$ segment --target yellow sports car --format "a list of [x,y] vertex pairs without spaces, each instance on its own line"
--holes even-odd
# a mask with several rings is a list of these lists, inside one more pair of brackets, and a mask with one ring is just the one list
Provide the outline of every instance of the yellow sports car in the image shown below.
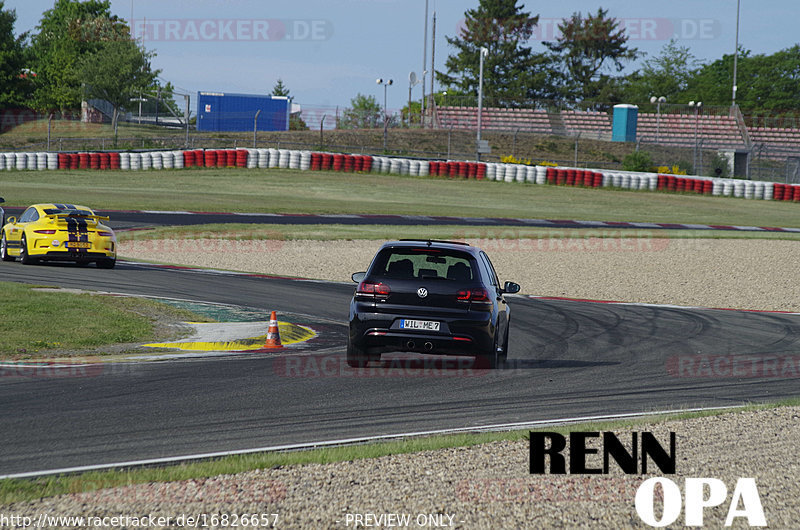
[[54,203],[32,205],[23,212],[19,218],[9,217],[0,234],[0,257],[4,261],[12,261],[19,256],[23,264],[32,264],[41,261],[72,261],[82,265],[95,262],[98,268],[112,269],[116,264],[116,238],[112,229],[99,222],[110,218],[96,215],[91,209],[80,205]]

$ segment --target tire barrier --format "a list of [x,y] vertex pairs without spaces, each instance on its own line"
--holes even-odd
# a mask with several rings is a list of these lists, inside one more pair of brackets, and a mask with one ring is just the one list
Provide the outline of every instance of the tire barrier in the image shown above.
[[[158,170],[163,169],[163,158],[162,153],[158,152],[153,152],[148,154],[151,161],[151,169]],[[145,158],[143,154],[143,160]]]
[[204,167],[208,168],[212,167],[216,167],[217,161],[217,151],[206,151],[204,154]]
[[595,171],[583,168],[534,166],[519,164],[477,162],[457,160],[428,160],[267,148],[238,148],[132,152],[86,152],[64,153],[40,152],[0,153],[0,170],[75,170],[82,169],[127,171],[196,168],[228,168],[269,169],[280,168],[304,171],[326,171],[370,173],[499,181],[509,183],[543,184],[591,188],[611,187],[639,191],[655,191],[741,198],[747,200],[770,200],[784,202],[800,202],[800,185],[768,182],[679,175],[608,171]]
[[270,158],[269,149],[257,149],[258,155],[258,159],[257,168],[265,169],[269,167],[269,160]]
[[162,163],[163,169],[174,169],[175,164],[175,160],[174,153],[170,152],[163,152],[162,155]]
[[142,168],[142,153],[130,153],[130,167],[132,171],[141,170]]

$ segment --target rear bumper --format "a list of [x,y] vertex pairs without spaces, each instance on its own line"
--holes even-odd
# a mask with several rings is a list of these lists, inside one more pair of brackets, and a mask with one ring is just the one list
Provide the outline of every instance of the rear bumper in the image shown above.
[[53,237],[42,237],[40,238],[30,238],[28,244],[30,257],[41,260],[52,261],[94,261],[100,259],[112,259],[116,257],[116,242],[110,238],[96,238],[87,242],[92,246],[85,249],[77,249],[65,247],[67,241],[60,241],[57,246],[53,244]]
[[[350,342],[370,354],[395,351],[450,355],[465,355],[474,356],[487,355],[493,351],[495,326],[490,312],[466,311],[457,315],[418,315],[379,313],[367,311],[360,312],[357,307],[351,310],[350,327]],[[399,329],[398,323],[403,318],[437,321],[441,323],[439,332]]]
[[115,259],[117,253],[113,252],[99,252],[95,251],[79,252],[72,250],[63,250],[59,251],[49,251],[44,253],[38,252],[37,253],[31,252],[30,257],[44,261],[95,261],[99,259]]

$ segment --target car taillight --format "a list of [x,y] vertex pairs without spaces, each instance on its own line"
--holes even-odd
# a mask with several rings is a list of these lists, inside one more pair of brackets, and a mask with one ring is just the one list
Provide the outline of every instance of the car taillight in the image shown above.
[[105,237],[112,237],[114,234],[112,232],[104,231],[98,231],[97,234],[98,236]]
[[378,282],[365,281],[360,282],[356,294],[368,297],[382,299],[388,297],[391,292],[390,287],[386,284]]
[[482,288],[470,290],[459,290],[456,297],[458,301],[465,302],[484,302],[489,301],[489,296],[487,291]]
[[44,234],[51,235],[56,233],[56,230],[34,230],[34,233],[40,234]]

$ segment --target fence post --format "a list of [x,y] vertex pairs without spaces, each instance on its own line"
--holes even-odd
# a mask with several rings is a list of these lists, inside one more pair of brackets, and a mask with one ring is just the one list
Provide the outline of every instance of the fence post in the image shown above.
[[47,151],[50,151],[51,145],[51,125],[53,117],[53,113],[51,112],[48,116],[48,121],[47,142]]
[[255,114],[254,121],[253,142],[253,148],[255,149],[257,146],[257,123],[258,117],[261,113],[261,109],[259,109]]

